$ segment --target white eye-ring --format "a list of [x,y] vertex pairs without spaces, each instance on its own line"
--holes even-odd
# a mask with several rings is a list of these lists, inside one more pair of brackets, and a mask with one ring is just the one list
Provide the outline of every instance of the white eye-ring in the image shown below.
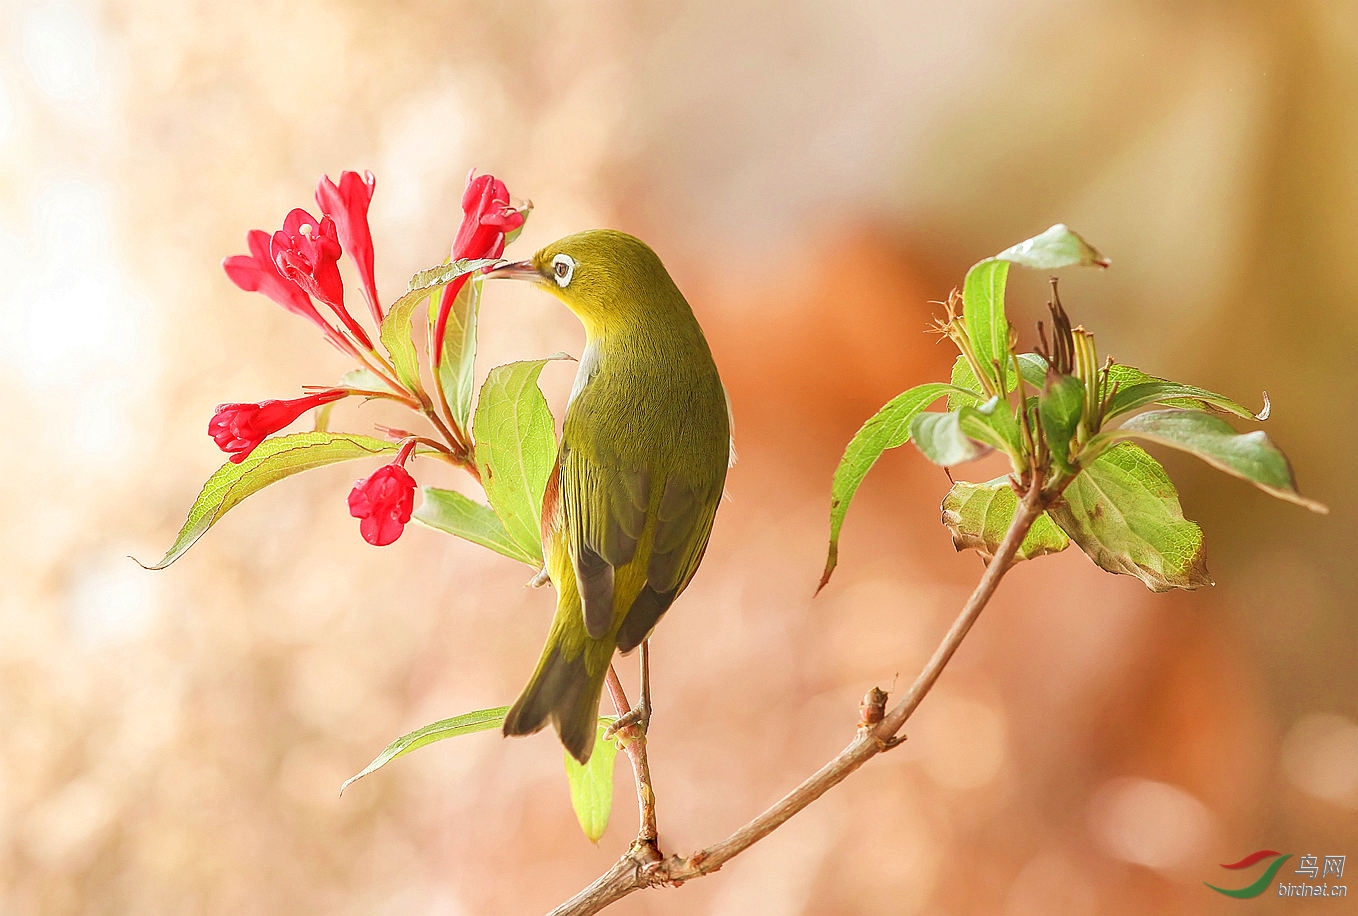
[[572,257],[565,254],[557,254],[552,261],[552,267],[557,285],[561,288],[567,287],[571,281],[576,264]]

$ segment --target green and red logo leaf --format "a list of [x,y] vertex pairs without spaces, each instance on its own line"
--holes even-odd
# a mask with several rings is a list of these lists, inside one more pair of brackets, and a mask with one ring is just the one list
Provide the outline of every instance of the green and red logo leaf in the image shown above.
[[1280,868],[1291,855],[1269,850],[1259,850],[1232,864],[1222,864],[1223,868],[1238,870],[1246,869],[1266,859],[1274,859],[1257,880],[1245,887],[1234,889],[1223,888],[1204,882],[1207,887],[1221,894],[1240,899],[1246,899],[1260,896],[1272,882]]

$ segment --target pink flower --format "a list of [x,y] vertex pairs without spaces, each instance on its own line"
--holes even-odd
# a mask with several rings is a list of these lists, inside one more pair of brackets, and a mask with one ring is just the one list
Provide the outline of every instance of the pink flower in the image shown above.
[[403,466],[416,444],[411,440],[402,447],[392,462],[379,468],[372,475],[356,483],[348,498],[348,504],[351,515],[360,520],[360,533],[365,541],[374,546],[388,546],[400,537],[412,514],[416,482]]
[[376,289],[374,269],[374,249],[368,221],[368,208],[375,189],[375,176],[368,170],[361,177],[358,172],[344,171],[337,186],[325,175],[319,183],[316,192],[316,202],[323,215],[333,219],[341,246],[353,260],[364,287],[364,294],[375,322],[380,326],[383,317]]
[[268,400],[258,403],[238,403],[218,405],[209,423],[208,432],[222,450],[231,454],[230,462],[240,463],[267,437],[291,424],[307,410],[346,396],[346,391],[334,389],[303,397],[289,400]]
[[357,341],[367,349],[372,349],[371,339],[345,308],[342,279],[337,264],[342,252],[334,220],[327,216],[317,220],[304,210],[297,208],[287,213],[282,228],[271,237],[271,253],[279,272],[310,294],[328,305]]
[[[525,214],[511,204],[506,184],[488,174],[477,176],[471,173],[462,201],[464,217],[453,244],[451,254],[453,260],[491,258],[497,258],[504,252],[506,234],[518,229],[524,224]],[[450,283],[443,293],[434,333],[434,361],[436,365],[441,361],[448,316],[458,294],[472,275],[464,274]]]

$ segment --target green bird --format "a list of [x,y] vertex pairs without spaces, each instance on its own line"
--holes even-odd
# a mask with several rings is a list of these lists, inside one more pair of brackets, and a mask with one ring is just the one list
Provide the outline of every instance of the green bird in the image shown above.
[[505,735],[528,735],[552,722],[569,753],[584,764],[593,750],[601,691],[616,648],[625,654],[638,647],[693,577],[706,549],[731,457],[729,404],[706,340],[692,310],[655,253],[638,238],[613,230],[594,230],[571,235],[541,249],[531,260],[498,267],[487,276],[527,280],[559,297],[584,324],[586,342],[566,411],[557,464],[548,482],[541,519],[546,570],[557,591],[557,607],[539,664],[504,722]]

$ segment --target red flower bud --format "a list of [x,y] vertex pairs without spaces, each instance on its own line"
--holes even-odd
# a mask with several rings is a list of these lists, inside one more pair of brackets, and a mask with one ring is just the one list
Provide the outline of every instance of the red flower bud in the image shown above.
[[369,205],[375,189],[375,178],[369,170],[361,176],[357,172],[344,171],[337,186],[325,175],[319,183],[316,192],[316,201],[324,216],[333,218],[341,247],[353,260],[364,287],[364,294],[375,322],[380,326],[383,317],[376,289],[374,267],[374,249],[368,219]]
[[271,253],[280,273],[329,306],[357,341],[368,350],[372,348],[371,339],[345,308],[342,279],[336,262],[342,253],[334,219],[327,216],[318,221],[304,210],[298,208],[287,213],[282,228],[271,237]]
[[414,441],[409,441],[398,453],[393,462],[381,467],[370,476],[356,483],[348,498],[348,504],[351,515],[360,520],[360,533],[365,541],[374,546],[386,546],[398,539],[411,518],[416,482],[403,466],[414,446]]
[[[469,177],[462,201],[464,217],[453,244],[451,254],[453,260],[499,258],[505,248],[505,234],[522,227],[526,215],[511,204],[506,184],[490,175],[475,176],[473,172]],[[448,316],[455,299],[471,275],[464,274],[450,283],[443,292],[434,332],[434,361],[436,365],[441,361]]]
[[288,426],[309,409],[345,397],[347,392],[340,390],[332,390],[290,400],[268,400],[258,403],[238,403],[218,405],[209,423],[208,432],[222,450],[231,454],[230,462],[241,463],[268,436]]

